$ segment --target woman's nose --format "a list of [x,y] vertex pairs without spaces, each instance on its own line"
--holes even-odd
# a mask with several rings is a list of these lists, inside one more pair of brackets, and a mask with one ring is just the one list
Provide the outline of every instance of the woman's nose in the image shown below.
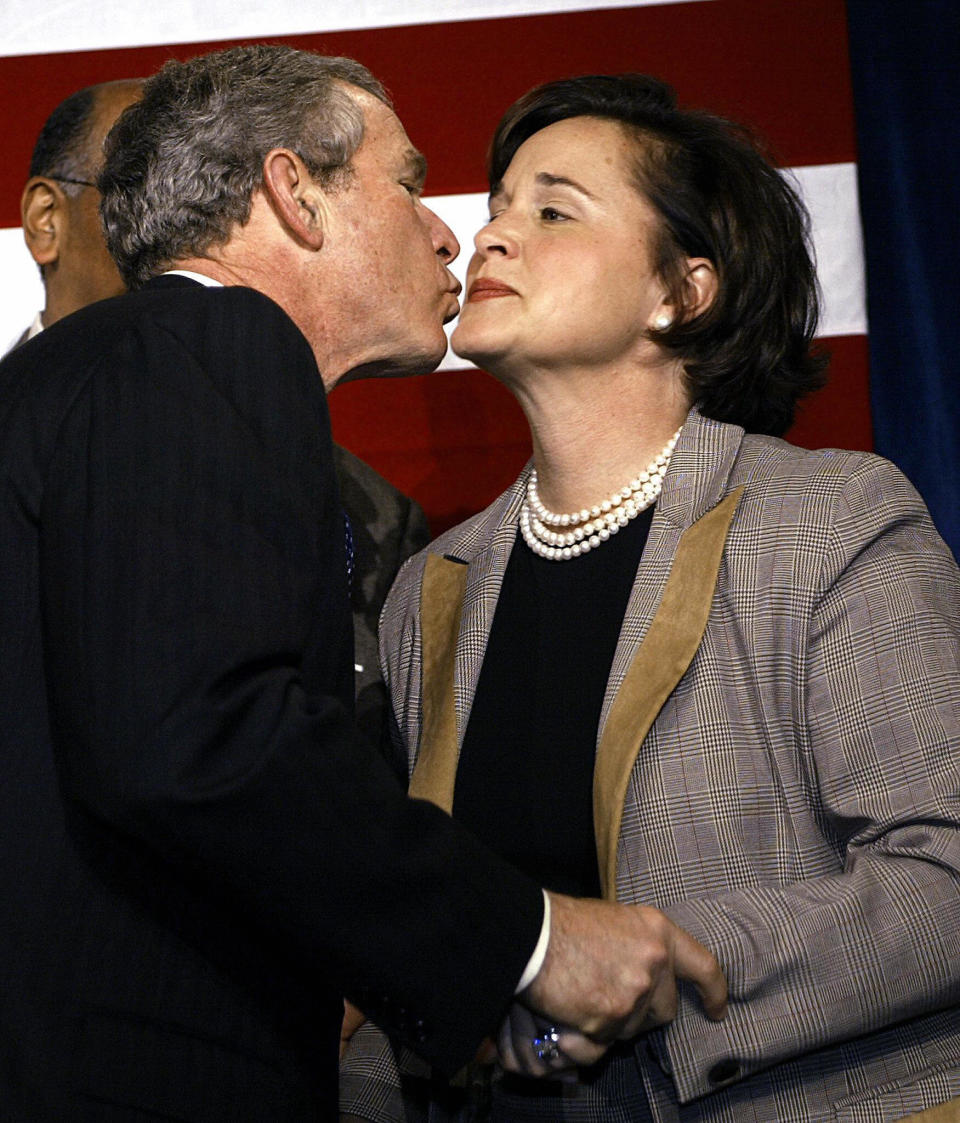
[[516,251],[516,233],[511,228],[505,217],[501,215],[489,222],[478,231],[474,239],[476,251],[482,255],[493,255],[512,256]]

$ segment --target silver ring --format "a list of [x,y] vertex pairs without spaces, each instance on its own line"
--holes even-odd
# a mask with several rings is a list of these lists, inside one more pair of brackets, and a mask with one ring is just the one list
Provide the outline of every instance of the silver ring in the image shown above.
[[551,1026],[532,1039],[532,1044],[535,1055],[539,1061],[548,1063],[557,1059],[560,1054],[559,1044],[560,1034],[555,1026]]

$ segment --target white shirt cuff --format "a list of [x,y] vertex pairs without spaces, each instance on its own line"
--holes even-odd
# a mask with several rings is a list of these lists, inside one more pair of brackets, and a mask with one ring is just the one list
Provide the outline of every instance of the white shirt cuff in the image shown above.
[[514,993],[519,994],[533,982],[543,965],[549,944],[550,930],[551,907],[549,894],[543,889],[544,911],[540,936]]

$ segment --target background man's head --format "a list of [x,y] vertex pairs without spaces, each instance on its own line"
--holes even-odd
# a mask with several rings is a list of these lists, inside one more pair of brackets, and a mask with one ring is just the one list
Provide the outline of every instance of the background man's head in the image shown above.
[[230,49],[168,65],[146,82],[142,99],[111,131],[99,185],[108,246],[128,285],[134,289],[172,266],[198,270],[228,284],[245,284],[268,294],[287,311],[310,341],[328,387],[345,375],[419,372],[436,366],[446,347],[441,323],[455,313],[458,284],[445,266],[460,250],[452,233],[420,200],[426,163],[408,139],[380,83],[356,61],[263,45]]
[[121,112],[141,95],[142,83],[138,80],[122,80],[88,87],[63,100],[48,118],[36,142],[26,184],[21,199],[21,213],[26,245],[41,271],[47,298],[42,320],[45,326],[89,303],[123,292],[124,283],[104,244],[98,213],[99,197],[95,184],[103,161],[103,140]]

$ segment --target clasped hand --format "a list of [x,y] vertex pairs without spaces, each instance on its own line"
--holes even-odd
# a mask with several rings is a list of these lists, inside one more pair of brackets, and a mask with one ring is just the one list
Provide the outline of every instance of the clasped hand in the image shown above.
[[[673,1020],[677,1011],[677,979],[689,980],[697,987],[707,1016],[717,1021],[726,1015],[727,985],[720,967],[712,953],[657,909],[570,898],[551,894],[551,928],[547,955],[539,974],[514,1004],[498,1035],[497,1052],[501,1063],[508,1071],[541,1077],[596,1063],[615,1040],[625,1040]],[[545,1036],[550,1028],[556,1028],[556,1036]]]

